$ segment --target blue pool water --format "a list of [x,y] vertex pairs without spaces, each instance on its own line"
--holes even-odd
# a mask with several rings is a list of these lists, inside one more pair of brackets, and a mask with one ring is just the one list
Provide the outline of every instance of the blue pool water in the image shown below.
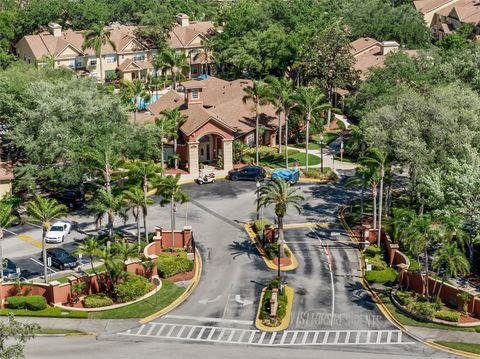
[[[153,94],[150,99],[149,101],[144,101],[141,97],[139,100],[138,109],[141,110],[146,110],[150,105],[158,100],[161,96],[161,94]],[[133,100],[132,98],[132,102],[134,102]]]

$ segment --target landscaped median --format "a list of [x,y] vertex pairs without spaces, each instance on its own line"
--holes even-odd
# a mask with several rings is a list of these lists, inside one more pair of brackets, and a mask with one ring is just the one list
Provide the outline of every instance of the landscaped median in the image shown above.
[[[251,224],[249,223],[245,224],[245,229],[251,240],[256,247],[261,257],[264,261],[267,267],[273,270],[278,270],[278,246],[274,243],[264,246],[259,238],[258,223],[255,229],[255,223]],[[296,269],[298,266],[298,262],[293,252],[289,248],[287,244],[284,245],[285,253],[285,257],[280,258],[280,271],[288,271]]]
[[260,330],[270,332],[274,332],[286,330],[290,323],[291,314],[294,296],[294,290],[286,285],[283,286],[283,293],[279,291],[277,293],[278,280],[274,280],[269,286],[265,287],[262,291],[255,322],[255,326]]

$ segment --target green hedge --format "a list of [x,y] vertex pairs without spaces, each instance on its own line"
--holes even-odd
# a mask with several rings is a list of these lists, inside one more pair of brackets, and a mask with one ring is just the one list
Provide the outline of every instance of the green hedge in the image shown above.
[[451,322],[458,322],[460,318],[460,313],[458,312],[446,310],[443,310],[439,311],[434,314],[435,318]]
[[308,178],[327,180],[334,180],[338,179],[338,177],[334,171],[330,168],[328,167],[324,167],[323,173],[320,168],[309,168],[307,172],[306,168],[301,170],[304,176]]
[[153,284],[149,282],[146,278],[140,275],[128,274],[123,283],[120,283],[115,286],[114,293],[116,297],[119,302],[127,302],[132,301],[143,296],[153,289]]
[[[269,244],[264,248],[268,258],[271,260],[279,256],[279,245],[276,243],[272,243],[274,244]],[[285,255],[287,257],[291,257],[291,253],[287,247],[284,247]]]
[[257,234],[262,232],[266,225],[272,225],[271,221],[267,219],[260,219],[255,221],[254,221],[253,225],[254,229]]
[[96,308],[108,306],[113,305],[113,300],[109,297],[102,293],[98,293],[100,294],[94,294],[86,296],[83,300],[84,307],[87,308]]
[[194,265],[193,261],[189,260],[186,253],[180,253],[179,257],[174,255],[170,256],[165,254],[160,254],[158,260],[158,264],[157,264],[159,275],[162,277],[169,277],[180,273],[189,272],[193,269]]
[[387,268],[383,270],[374,270],[368,271],[365,273],[365,277],[368,282],[373,283],[381,283],[381,284],[390,282],[391,283],[395,282],[397,278],[397,272],[392,268]]
[[31,296],[13,296],[8,298],[8,307],[11,309],[25,309],[35,311],[43,310],[47,308],[47,303],[46,299],[42,296],[38,295],[33,295]]
[[[272,288],[267,288],[264,295],[262,306],[261,315],[261,319],[265,321],[270,320],[270,302],[272,295]],[[277,297],[278,301],[277,315],[277,319],[281,320],[285,317],[288,300],[286,296],[278,293]]]

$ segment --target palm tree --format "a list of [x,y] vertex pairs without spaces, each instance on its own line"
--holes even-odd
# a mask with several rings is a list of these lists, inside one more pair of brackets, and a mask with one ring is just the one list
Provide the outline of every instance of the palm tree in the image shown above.
[[188,71],[190,66],[187,61],[186,55],[182,52],[178,52],[172,49],[167,48],[160,53],[161,62],[163,71],[171,71],[173,82],[171,87],[176,91],[177,79],[178,74],[184,71]]
[[102,249],[97,239],[93,236],[87,236],[84,240],[75,251],[76,254],[80,254],[88,256],[92,270],[92,271],[96,276],[97,274],[93,263],[94,261],[94,257],[99,257],[101,254]]
[[42,198],[37,194],[34,199],[27,204],[27,209],[32,221],[40,224],[42,228],[42,252],[44,272],[44,280],[47,284],[47,261],[45,237],[51,226],[50,221],[55,218],[66,215],[68,211],[67,206],[58,203],[55,199]]
[[281,179],[277,179],[270,182],[257,190],[258,197],[257,198],[257,207],[258,209],[272,205],[275,207],[275,214],[277,217],[279,236],[278,241],[279,254],[278,261],[278,276],[280,279],[280,260],[284,255],[284,240],[283,219],[287,213],[288,208],[292,207],[297,210],[298,214],[302,212],[302,202],[304,201],[304,197],[296,193],[299,188],[291,188],[289,183]]
[[105,190],[110,193],[112,189],[111,183],[114,172],[120,165],[122,163],[122,159],[118,153],[112,146],[108,139],[104,142],[86,150],[85,159],[88,167],[94,176],[102,176],[105,183]]
[[115,217],[119,216],[125,221],[129,218],[123,206],[124,203],[122,195],[116,195],[110,192],[101,189],[96,192],[96,197],[88,208],[91,213],[96,215],[96,220],[98,224],[100,222],[104,215],[107,215],[108,223],[107,228],[108,226],[109,240],[112,241],[113,239],[113,232]]
[[255,139],[256,147],[256,165],[259,166],[259,131],[260,133],[259,125],[259,121],[261,110],[261,106],[267,103],[269,95],[267,86],[263,83],[255,80],[253,80],[251,86],[244,87],[244,92],[246,93],[243,98],[243,102],[246,103],[251,100],[254,104],[255,108],[255,131],[256,141]]
[[176,127],[175,122],[165,116],[155,118],[155,124],[158,129],[158,134],[160,138],[161,156],[161,173],[164,174],[164,166],[165,162],[164,157],[164,143],[168,141],[169,138],[174,136]]
[[[133,245],[129,244],[126,240],[122,240],[120,241],[115,243],[112,247],[112,252],[113,252],[115,256],[117,256],[124,262],[131,258],[138,258],[138,254],[140,250],[137,251],[137,249],[135,245]],[[139,247],[140,249],[140,245],[139,243]]]
[[154,179],[158,176],[157,174],[162,171],[162,166],[158,165],[151,160],[147,161],[136,160],[126,165],[126,167],[129,171],[129,179],[136,183],[140,184],[143,192],[144,199],[141,205],[142,211],[145,240],[148,244],[148,234],[147,217],[148,205],[153,204],[153,202],[148,196],[148,192],[149,186]]
[[100,253],[100,257],[103,262],[105,267],[105,271],[110,281],[110,291],[113,290],[116,284],[123,273],[125,264],[122,257],[116,254],[107,246],[107,248],[103,248]]
[[[442,267],[444,270],[442,278],[442,281],[437,294],[437,298],[439,297],[444,284],[447,279],[452,278],[456,278],[460,275],[464,275],[470,272],[470,264],[465,255],[462,251],[458,248],[456,243],[452,243],[444,246],[437,251],[432,264],[433,269],[440,270]],[[435,289],[434,289],[432,294],[434,295]]]
[[174,176],[170,175],[163,177],[159,179],[155,182],[154,187],[156,190],[156,194],[162,196],[162,199],[159,205],[163,206],[170,203],[171,211],[171,224],[172,246],[172,250],[174,250],[174,242],[175,220],[176,204],[177,202],[182,204],[189,201],[189,197],[187,193],[183,192],[179,184],[180,175],[178,174]]
[[357,186],[357,185],[361,186],[360,203],[360,223],[363,223],[364,213],[364,204],[365,190],[368,185],[370,180],[370,176],[373,172],[368,167],[362,166],[356,168],[355,172],[355,176],[348,179],[346,183],[346,187],[349,188],[353,186]]
[[[287,112],[290,111],[292,105],[294,105],[293,100],[293,81],[290,79],[282,78],[278,78],[273,76],[269,76],[266,80],[269,85],[269,90],[272,101],[275,106],[279,121],[278,126],[279,135],[278,152],[281,153],[282,135],[282,114],[286,124],[286,132],[288,128],[287,121]],[[285,144],[287,146],[287,139]]]
[[145,89],[142,81],[138,80],[132,81],[120,81],[120,90],[123,94],[129,101],[133,98],[134,104],[134,121],[136,124],[137,115],[141,101],[145,104],[151,99],[150,93]]
[[205,57],[204,61],[204,74],[209,77],[209,60],[213,58],[212,57],[213,50],[211,42],[209,39],[204,39],[201,41],[202,49],[204,51],[196,52],[198,53],[194,56],[194,60],[200,59],[202,55],[203,56]]
[[[161,115],[165,116],[169,120],[174,123],[173,142],[174,140],[174,154],[177,154],[177,146],[178,132],[180,128],[188,119],[189,118],[185,115],[181,114],[180,109],[178,106],[177,108],[173,109],[166,109],[162,111],[161,110]],[[178,158],[174,158],[174,168],[178,170]]]
[[13,206],[10,204],[0,203],[0,279],[3,283],[4,277],[4,268],[3,249],[2,245],[3,239],[3,233],[5,229],[9,227],[15,222],[16,218],[12,214]]
[[[137,232],[138,250],[141,251],[141,242],[140,219],[140,209],[143,213],[144,222],[146,219],[146,208],[148,204],[153,204],[153,200],[145,196],[141,188],[137,187],[131,187],[133,188],[124,191],[122,195],[128,211],[131,209],[136,222]],[[148,232],[145,226],[145,234],[146,240],[148,243]]]
[[383,191],[383,187],[385,175],[385,167],[387,159],[387,153],[383,152],[376,148],[371,148],[366,155],[360,158],[360,162],[364,165],[372,168],[375,170],[379,169],[380,175],[380,185],[379,202],[378,225],[378,232],[377,239],[379,248],[380,244],[382,225],[381,226],[382,218],[382,209]]
[[299,109],[305,114],[306,126],[306,148],[305,167],[308,172],[309,165],[308,156],[309,150],[309,138],[310,124],[313,116],[318,113],[322,111],[331,107],[331,105],[327,102],[325,102],[325,96],[320,92],[318,88],[312,87],[302,87],[298,90],[298,94],[296,96],[296,101]]
[[104,79],[105,75],[104,77],[101,54],[102,56],[102,47],[108,43],[112,48],[115,53],[116,47],[115,43],[111,39],[111,32],[99,24],[91,26],[92,28],[84,33],[84,40],[82,45],[82,49],[84,52],[87,48],[91,48],[95,51],[95,56],[99,59],[100,73],[100,79]]

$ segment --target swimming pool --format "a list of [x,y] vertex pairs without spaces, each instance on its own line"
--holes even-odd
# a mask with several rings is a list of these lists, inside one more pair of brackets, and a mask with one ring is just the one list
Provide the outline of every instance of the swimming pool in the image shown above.
[[[162,95],[163,94],[153,94],[148,102],[143,100],[145,99],[139,98],[138,107],[139,110],[145,110],[152,104],[158,100]],[[132,100],[132,104],[134,102],[133,98]]]

